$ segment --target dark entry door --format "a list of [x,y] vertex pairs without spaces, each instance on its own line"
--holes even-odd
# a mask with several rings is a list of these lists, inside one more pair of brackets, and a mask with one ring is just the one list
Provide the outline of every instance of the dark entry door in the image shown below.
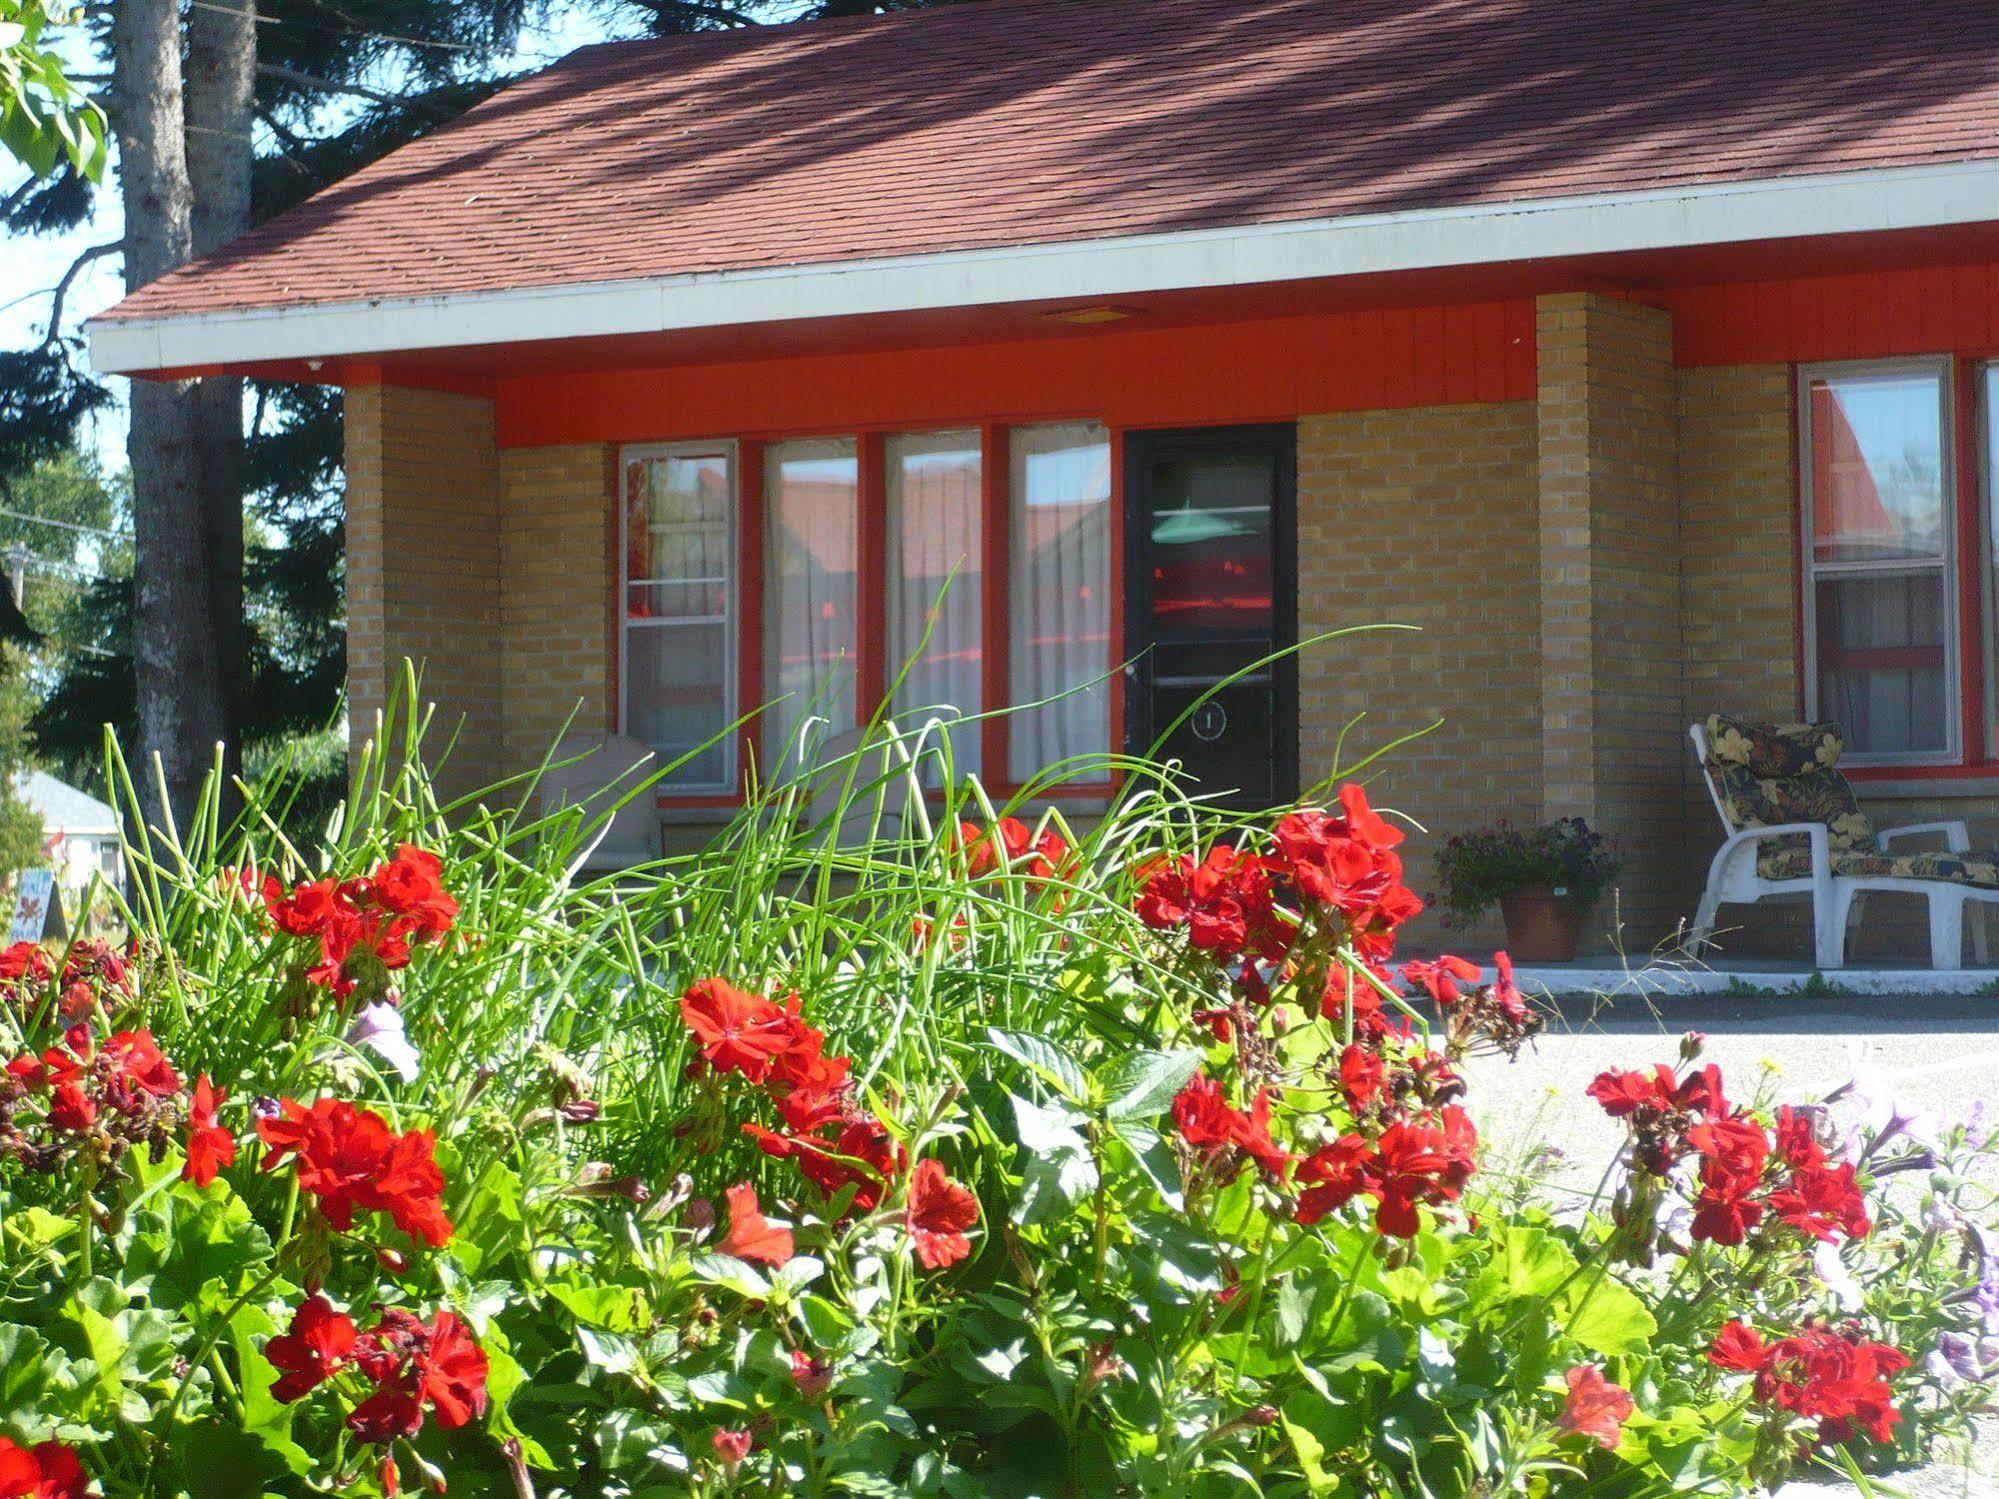
[[1134,659],[1127,680],[1127,742],[1132,752],[1144,752],[1164,733],[1160,756],[1181,760],[1201,794],[1223,792],[1231,804],[1266,808],[1297,795],[1297,688],[1294,656],[1260,667],[1217,691],[1222,680],[1295,642],[1295,429],[1287,426],[1129,433],[1125,440],[1127,648]]

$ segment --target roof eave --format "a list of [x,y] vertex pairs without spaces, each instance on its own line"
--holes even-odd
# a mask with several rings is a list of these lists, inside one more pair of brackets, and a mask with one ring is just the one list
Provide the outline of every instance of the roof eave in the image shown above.
[[1783,239],[1929,228],[1999,220],[1999,157],[1912,166],[1731,181],[1631,192],[1413,210],[1213,229],[512,290],[91,321],[91,361],[99,373],[135,375],[547,340],[577,339],[817,318],[1110,296]]

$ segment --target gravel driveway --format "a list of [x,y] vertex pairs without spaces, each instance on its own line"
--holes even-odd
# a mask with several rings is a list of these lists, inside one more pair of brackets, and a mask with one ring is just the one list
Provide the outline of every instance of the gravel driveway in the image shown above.
[[[1606,1068],[1675,1060],[1680,1034],[1697,1029],[1708,1037],[1706,1057],[1720,1064],[1735,1096],[1753,1096],[1765,1066],[1777,1068],[1777,1085],[1786,1097],[1815,1099],[1849,1078],[1849,1040],[1864,1041],[1900,1096],[1935,1112],[1946,1123],[1961,1119],[1976,1099],[1990,1098],[1999,1109],[1999,999],[1902,997],[1865,999],[1658,997],[1634,993],[1555,1002],[1560,1013],[1533,1049],[1511,1064],[1501,1058],[1479,1059],[1469,1066],[1472,1108],[1482,1131],[1506,1160],[1541,1142],[1555,1142],[1566,1159],[1555,1180],[1591,1191],[1622,1139],[1622,1130],[1582,1093],[1589,1080]],[[1999,1499],[1999,1423],[1988,1423],[1975,1449],[1956,1464],[1896,1477],[1893,1489],[1919,1499]],[[1853,1493],[1848,1487],[1797,1484],[1784,1491],[1787,1499]]]

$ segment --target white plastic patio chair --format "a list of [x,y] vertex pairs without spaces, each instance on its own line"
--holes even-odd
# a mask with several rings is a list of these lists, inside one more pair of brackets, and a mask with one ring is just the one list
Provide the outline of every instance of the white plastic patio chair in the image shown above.
[[590,839],[575,870],[586,875],[614,872],[656,860],[662,852],[662,826],[652,788],[628,795],[653,772],[654,750],[633,738],[614,734],[583,734],[565,736],[552,758],[558,762],[543,773],[536,788],[543,814],[568,806],[583,809]]
[[[1878,891],[1921,895],[1928,904],[1931,967],[1950,970],[1962,968],[1964,905],[1969,901],[1999,904],[1999,889],[1973,886],[1945,878],[1852,872],[1866,856],[1832,848],[1831,829],[1822,821],[1736,826],[1713,770],[1716,764],[1704,722],[1688,728],[1702,778],[1724,830],[1724,842],[1714,855],[1690,933],[1690,949],[1697,954],[1710,938],[1720,904],[1752,904],[1773,896],[1808,895],[1812,901],[1815,963],[1822,970],[1844,967],[1847,929],[1852,909],[1863,895]],[[1947,852],[1963,854],[1972,847],[1964,820],[1947,820],[1874,831],[1872,852],[1893,859],[1894,841],[1918,835],[1943,836]],[[1758,856],[1769,842],[1799,835],[1805,837],[1808,856],[1806,872],[1794,877],[1769,878],[1758,871]],[[1984,920],[1973,923],[1972,940],[1975,959],[1981,966],[1988,961],[1988,936]],[[1830,765],[1826,772],[1844,781]]]

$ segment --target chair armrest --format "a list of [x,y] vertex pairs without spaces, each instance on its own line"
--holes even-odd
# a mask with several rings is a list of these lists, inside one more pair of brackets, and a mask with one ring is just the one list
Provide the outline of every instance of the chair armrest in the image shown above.
[[1744,845],[1755,845],[1769,839],[1803,834],[1808,840],[1812,878],[1817,879],[1830,877],[1829,831],[1825,824],[1814,822],[1799,822],[1790,824],[1769,825],[1743,829],[1728,836],[1717,853],[1715,863],[1718,869],[1725,857]]
[[1960,819],[1907,825],[1880,831],[1877,836],[1878,847],[1884,852],[1888,852],[1892,841],[1910,835],[1944,835],[1947,850],[1954,852],[1968,851],[1971,845],[1966,822]]

